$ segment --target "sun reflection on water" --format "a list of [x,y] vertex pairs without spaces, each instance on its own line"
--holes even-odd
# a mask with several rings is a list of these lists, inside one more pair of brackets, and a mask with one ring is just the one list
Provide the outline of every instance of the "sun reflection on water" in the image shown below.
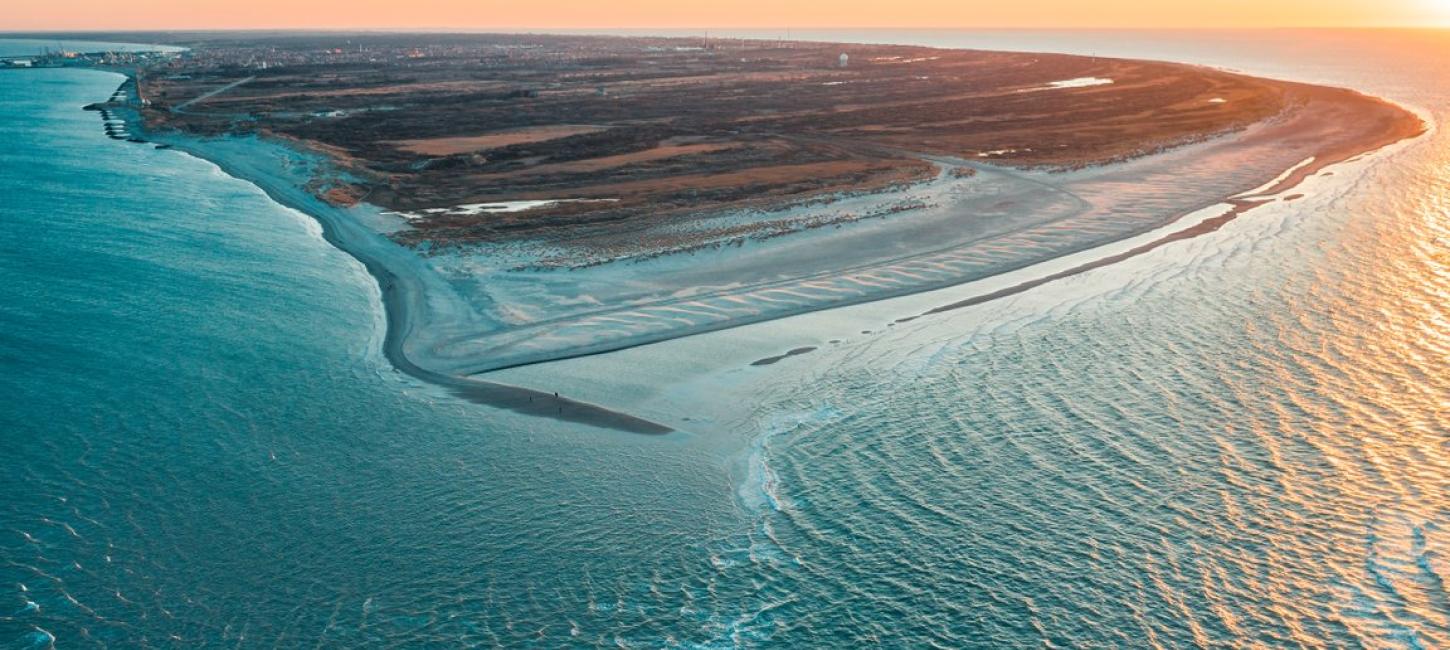
[[[906,362],[889,372],[863,364],[860,376],[824,377],[796,393],[801,411],[851,405],[847,415],[774,433],[769,459],[790,509],[761,513],[773,534],[753,544],[779,545],[797,564],[773,565],[766,592],[833,607],[772,610],[772,640],[812,639],[863,612],[902,617],[916,636],[881,636],[947,645],[1029,637],[1048,641],[1163,647],[1284,646],[1450,647],[1450,235],[1450,140],[1437,132],[1378,164],[1341,197],[1307,202],[1278,226],[1246,220],[1222,243],[1195,243],[1212,262],[1189,263],[1080,307],[954,340],[927,363]],[[974,615],[963,621],[916,619],[922,593],[972,604]],[[871,400],[858,388],[897,373],[912,377],[897,393]],[[982,309],[977,319],[1009,318],[1010,305]],[[971,329],[972,316],[952,321]]]

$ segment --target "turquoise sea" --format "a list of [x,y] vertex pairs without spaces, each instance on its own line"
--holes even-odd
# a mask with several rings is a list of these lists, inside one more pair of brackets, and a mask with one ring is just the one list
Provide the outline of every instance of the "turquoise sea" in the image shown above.
[[[186,154],[108,139],[85,104],[109,97],[121,77],[91,70],[0,71],[0,575],[0,647],[695,647],[1270,646],[1450,647],[1450,145],[1440,131],[1372,166],[1342,194],[1305,202],[1292,216],[1188,242],[1151,273],[1123,278],[1113,290],[974,333],[945,332],[928,358],[887,350],[744,405],[738,425],[651,438],[481,408],[394,371],[380,352],[384,324],[377,286],[357,262],[326,244],[312,219],[271,202],[260,190]],[[1440,121],[1450,112],[1450,33],[1382,32],[1127,33],[883,32],[819,35],[823,38],[1067,51],[1186,60],[1363,89],[1418,108]]]

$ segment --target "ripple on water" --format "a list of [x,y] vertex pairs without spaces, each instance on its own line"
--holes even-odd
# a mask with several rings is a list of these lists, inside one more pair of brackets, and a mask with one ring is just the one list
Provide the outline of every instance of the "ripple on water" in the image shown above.
[[[778,618],[755,629],[778,644],[862,643],[963,645],[1029,637],[1066,645],[1384,645],[1439,647],[1450,643],[1445,524],[1450,520],[1450,331],[1450,263],[1427,242],[1443,241],[1450,211],[1438,193],[1398,192],[1296,204],[1315,210],[1317,219],[1244,224],[1170,269],[1057,315],[1052,323],[1028,322],[920,352],[928,360],[897,359],[913,380],[882,396],[856,390],[893,372],[878,366],[817,378],[787,399],[788,408],[841,407],[840,417],[766,429],[750,461],[771,468],[776,499],[794,504],[790,509],[762,508],[754,513],[792,563],[771,566],[768,585],[813,607],[774,606]],[[1406,188],[1425,163],[1371,169],[1368,186]],[[726,564],[715,586],[760,579],[758,566]]]

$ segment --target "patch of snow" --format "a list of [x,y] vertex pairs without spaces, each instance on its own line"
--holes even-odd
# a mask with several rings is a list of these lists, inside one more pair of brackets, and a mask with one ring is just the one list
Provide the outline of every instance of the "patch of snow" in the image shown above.
[[411,221],[432,215],[469,216],[482,214],[492,214],[513,213],[565,203],[615,202],[620,199],[558,199],[554,200],[524,200],[468,204],[464,204],[448,208],[428,208],[413,212],[402,211],[385,213],[400,216]]
[[885,57],[875,57],[870,59],[871,62],[882,63],[907,64],[911,63],[940,60],[939,56],[907,58],[900,56],[887,56]]
[[1114,84],[1114,80],[1109,78],[1086,77],[1072,79],[1053,82],[1047,85],[1052,88],[1075,88]]
[[1031,152],[1032,148],[1027,148],[1025,149],[1004,149],[981,152],[977,153],[977,157],[982,158],[994,157],[1009,154],[1016,153],[1020,151],[1025,152]]
[[1108,85],[1115,83],[1113,79],[1096,77],[1082,77],[1078,78],[1055,81],[1039,87],[1023,89],[1018,92],[1033,92],[1047,90],[1079,88]]

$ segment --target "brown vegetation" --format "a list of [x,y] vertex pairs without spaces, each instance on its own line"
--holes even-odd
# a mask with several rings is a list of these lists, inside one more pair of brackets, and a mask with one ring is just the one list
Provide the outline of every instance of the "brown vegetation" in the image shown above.
[[[470,203],[533,199],[614,199],[608,202],[564,203],[516,214],[436,215],[414,221],[396,237],[407,243],[459,243],[538,234],[560,228],[624,228],[730,209],[789,204],[832,193],[877,190],[934,177],[937,169],[915,154],[945,155],[1017,166],[1068,168],[1120,160],[1212,136],[1273,116],[1295,102],[1294,86],[1191,66],[1083,57],[867,45],[635,38],[475,35],[385,35],[349,36],[346,45],[325,42],[327,36],[254,38],[248,41],[195,43],[193,53],[166,70],[151,70],[143,79],[152,122],[203,133],[256,130],[295,139],[326,153],[366,185],[345,195],[408,212]],[[1082,78],[1112,79],[1112,84],[1058,88],[1053,83]],[[239,80],[248,81],[173,112],[168,109]],[[846,69],[836,63],[843,51],[851,58]]]

